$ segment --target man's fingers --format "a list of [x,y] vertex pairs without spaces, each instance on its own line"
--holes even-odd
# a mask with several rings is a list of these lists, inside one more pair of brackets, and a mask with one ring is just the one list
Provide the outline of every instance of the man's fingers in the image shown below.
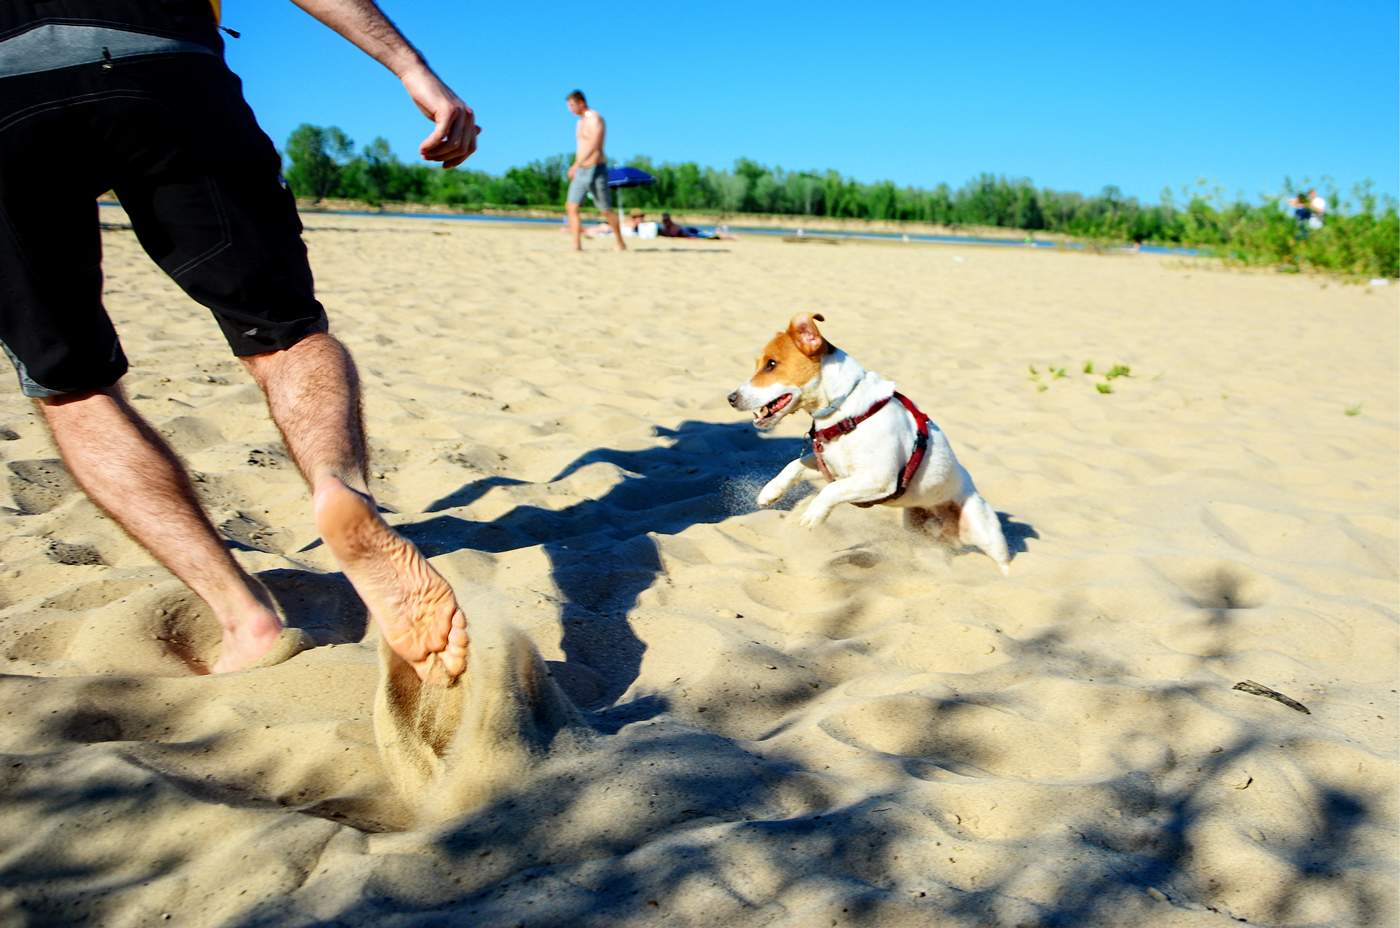
[[445,156],[450,157],[453,152],[454,135],[460,133],[463,122],[469,121],[469,112],[464,105],[446,106],[441,109],[434,120],[434,129],[419,147],[423,157],[433,160],[441,160]]
[[425,159],[442,161],[455,160],[459,163],[471,154],[475,149],[475,139],[481,128],[475,124],[474,115],[470,109],[463,107],[450,122],[446,130],[440,128],[441,123],[435,123],[434,132],[420,144],[420,152]]
[[450,159],[444,160],[443,165],[444,169],[456,167],[466,161],[477,149],[477,136],[481,130],[481,126],[473,126],[469,141],[466,146],[465,152]]
[[431,156],[424,154],[432,160],[441,160],[444,168],[452,168],[462,163],[477,151],[477,137],[481,130],[480,126],[472,124],[464,134],[460,142],[455,142],[450,147],[444,146],[442,150]]

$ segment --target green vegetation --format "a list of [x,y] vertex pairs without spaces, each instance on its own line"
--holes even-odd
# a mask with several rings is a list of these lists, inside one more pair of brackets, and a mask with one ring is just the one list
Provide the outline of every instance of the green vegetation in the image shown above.
[[[1093,385],[1100,394],[1110,394],[1114,392],[1111,381],[1118,378],[1131,377],[1131,367],[1121,363],[1115,363],[1107,370],[1101,374],[1103,381]],[[1041,371],[1033,364],[1027,365],[1028,379],[1035,387],[1038,392],[1046,392],[1050,385],[1041,380]],[[1047,368],[1051,381],[1069,379],[1068,366],[1049,364]],[[1082,374],[1093,376],[1095,369],[1093,360],[1085,360],[1082,365]],[[1348,415],[1354,414],[1348,411]]]
[[[1293,272],[1318,270],[1359,278],[1400,276],[1400,219],[1394,199],[1376,197],[1369,184],[1358,187],[1351,202],[1339,200],[1335,190],[1323,190],[1332,206],[1324,228],[1302,237],[1292,216],[1281,204],[1299,188],[1287,179],[1282,193],[1261,197],[1258,205],[1226,201],[1221,191],[1208,192],[1202,183],[1177,195],[1165,190],[1158,205],[1144,205],[1110,185],[1094,196],[1034,187],[1030,181],[983,174],[955,190],[943,183],[929,189],[856,181],[834,172],[789,172],[740,158],[729,171],[690,164],[658,164],[641,155],[625,161],[656,176],[656,185],[627,191],[625,204],[645,209],[735,214],[750,213],[1013,229],[1057,234],[1095,243],[1132,241],[1197,247],[1233,263],[1274,267]],[[395,202],[444,205],[465,210],[489,207],[558,208],[565,197],[568,155],[558,155],[507,170],[501,177],[465,169],[447,171],[425,164],[403,164],[393,156],[385,139],[377,138],[357,154],[342,130],[303,124],[294,131],[286,144],[287,180],[296,195],[317,200],[332,197],[382,204]]]
[[1347,416],[1351,417],[1358,416],[1362,409],[1363,404],[1359,403],[1346,407],[1344,411]]

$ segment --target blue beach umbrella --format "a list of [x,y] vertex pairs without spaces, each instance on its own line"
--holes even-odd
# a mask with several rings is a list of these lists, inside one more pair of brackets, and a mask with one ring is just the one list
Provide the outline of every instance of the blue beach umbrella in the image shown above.
[[656,182],[654,177],[643,170],[633,167],[612,167],[608,169],[607,186],[614,189],[628,187],[649,186]]
[[617,210],[621,215],[622,207],[622,196],[621,192],[622,188],[648,186],[653,184],[657,181],[652,175],[640,169],[633,167],[609,167],[607,178],[607,187],[618,191],[617,200]]

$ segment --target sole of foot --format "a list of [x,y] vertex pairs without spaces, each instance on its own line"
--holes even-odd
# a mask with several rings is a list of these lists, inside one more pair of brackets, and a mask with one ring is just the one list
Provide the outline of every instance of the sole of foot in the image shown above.
[[468,642],[465,618],[448,583],[435,571],[414,545],[395,532],[379,515],[372,500],[333,478],[318,486],[315,493],[316,522],[321,535],[373,617],[389,647],[413,667],[422,681],[442,684],[449,683],[465,671]]

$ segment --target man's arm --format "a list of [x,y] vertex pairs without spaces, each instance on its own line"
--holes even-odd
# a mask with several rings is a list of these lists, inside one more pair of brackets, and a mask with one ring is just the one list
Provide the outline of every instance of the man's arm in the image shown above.
[[292,0],[296,5],[347,39],[398,76],[416,106],[435,124],[433,132],[419,145],[423,159],[442,162],[445,169],[463,163],[476,149],[476,137],[480,130],[475,124],[473,111],[437,77],[423,58],[372,0]]

